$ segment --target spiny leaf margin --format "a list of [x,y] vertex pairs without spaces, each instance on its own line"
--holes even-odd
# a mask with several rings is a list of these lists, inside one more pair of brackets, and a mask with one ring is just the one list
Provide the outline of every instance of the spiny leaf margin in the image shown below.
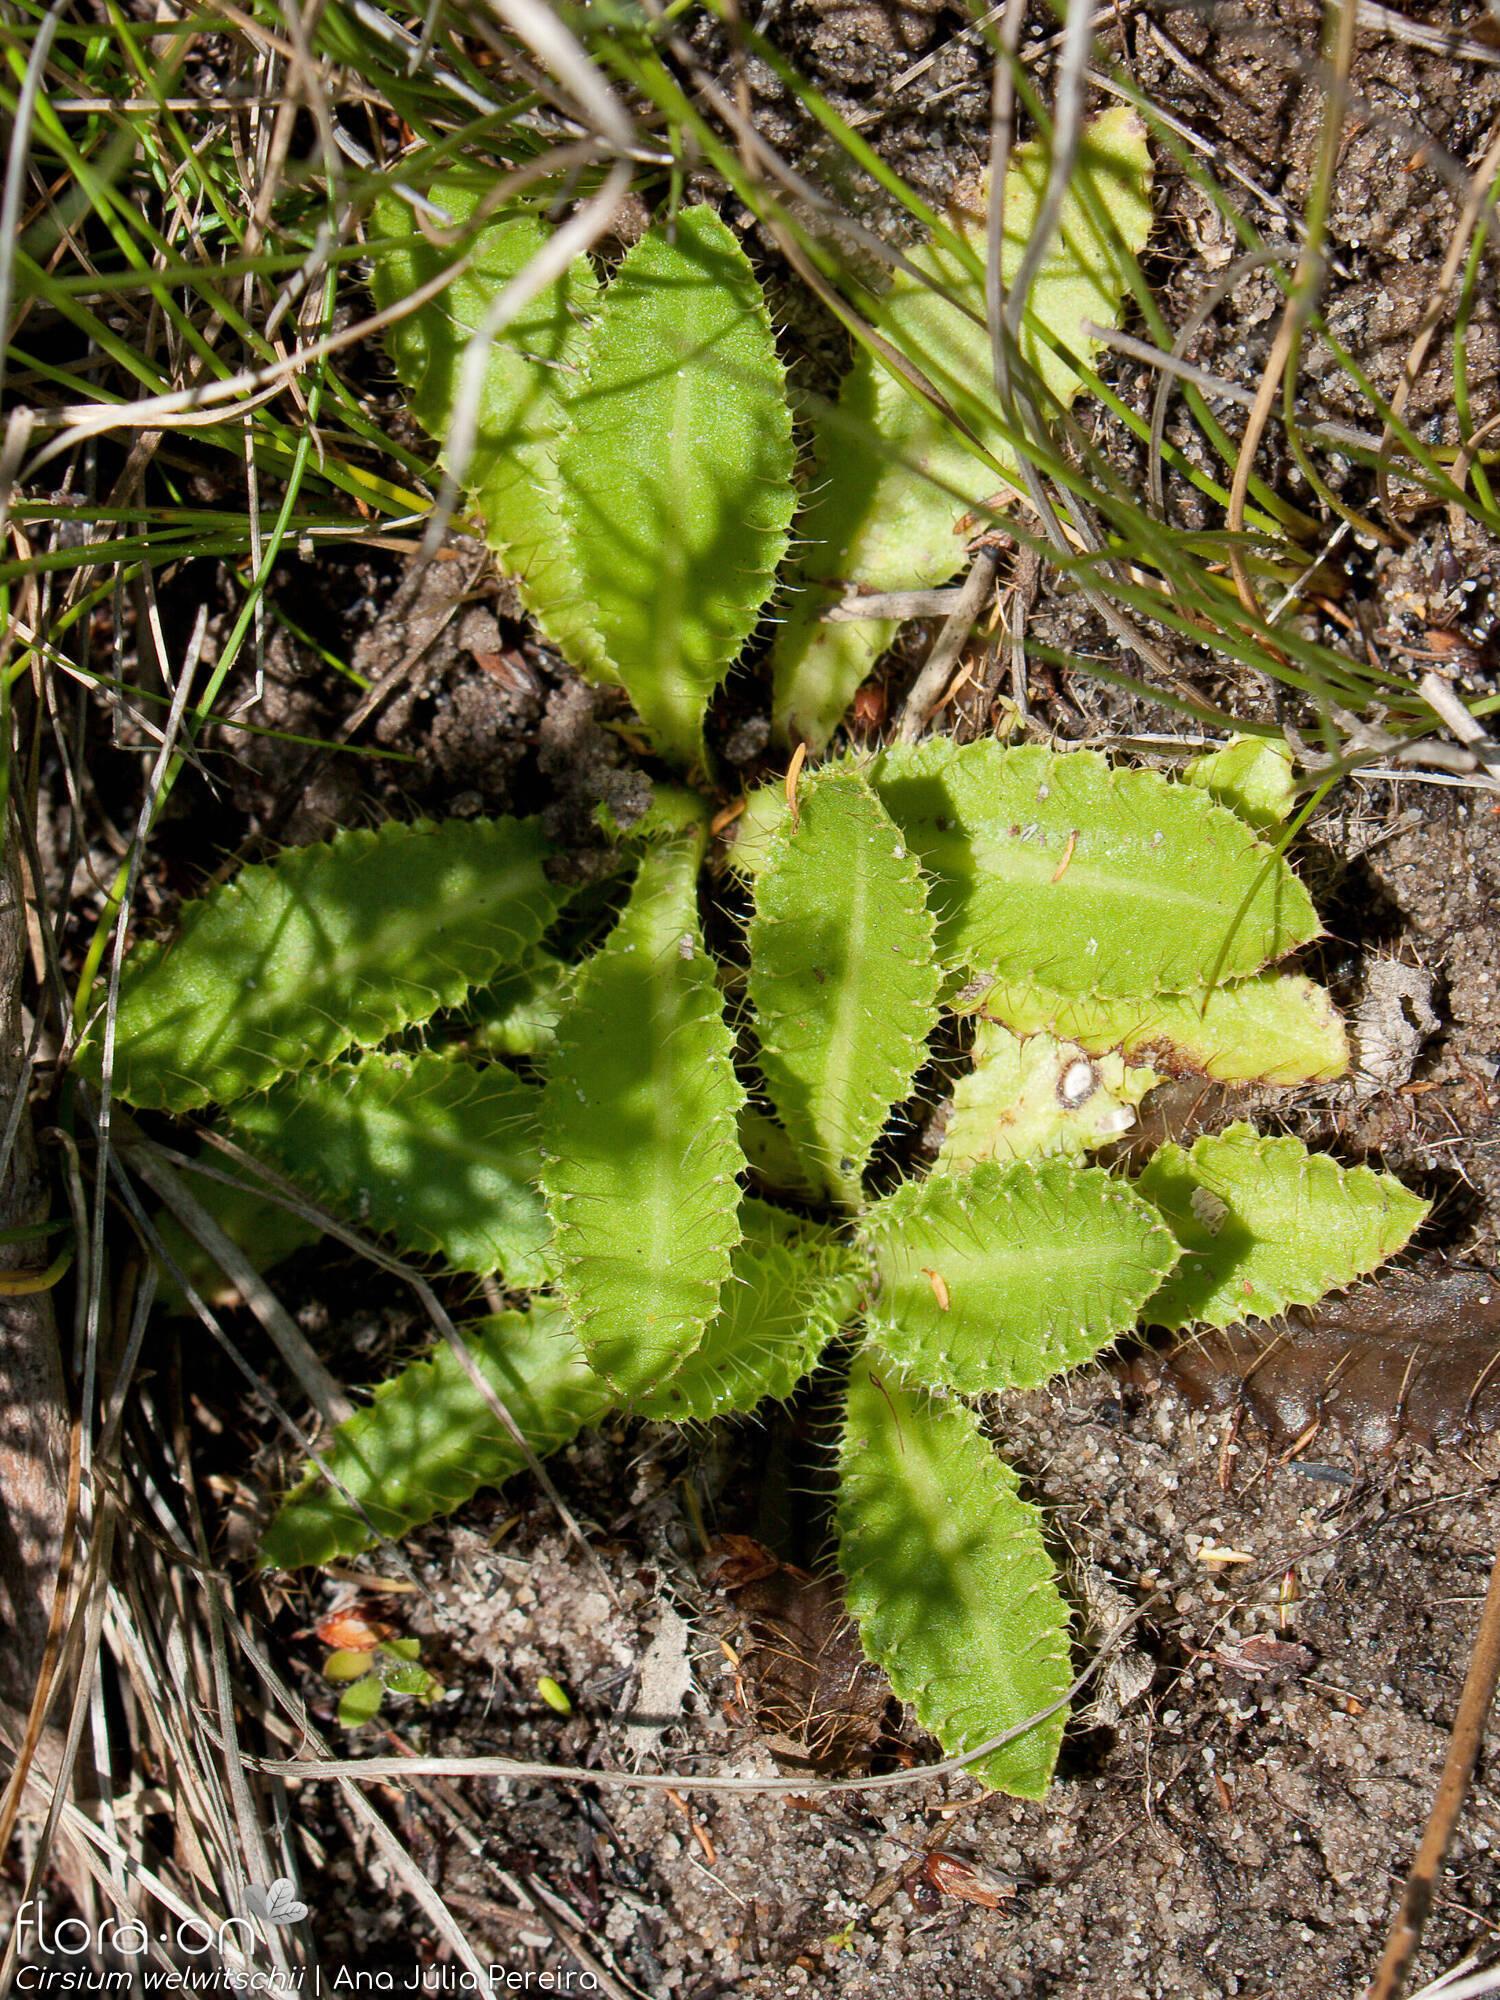
[[[348,1499],[315,1468],[284,1502],[262,1540],[261,1561],[264,1567],[294,1569],[354,1555],[369,1545],[373,1530],[392,1540],[462,1505],[482,1488],[498,1485],[524,1466],[523,1456],[450,1347],[445,1344],[378,1387],[371,1403],[337,1428],[321,1452],[330,1470],[369,1516],[369,1526]],[[529,1313],[507,1312],[461,1329],[475,1363],[540,1458],[557,1449],[607,1413],[613,1398],[591,1368],[559,1307],[538,1304]]]
[[[601,289],[587,258],[579,257],[488,346],[481,383],[477,429],[466,477],[489,544],[557,648],[596,681],[616,679],[579,583],[570,540],[563,531],[557,445],[577,383]],[[495,297],[543,252],[553,232],[541,217],[506,208],[450,247],[430,241],[411,206],[394,194],[376,202],[371,223],[380,236],[371,263],[371,291],[382,310],[397,305],[467,253],[470,264],[431,301],[397,320],[384,337],[399,379],[412,391],[413,414],[440,444],[445,468],[465,348]],[[485,172],[466,165],[453,168],[431,184],[428,197],[459,226],[469,225],[494,186]]]
[[1253,736],[1233,736],[1224,746],[1191,759],[1183,769],[1184,781],[1206,790],[1218,803],[1236,812],[1260,832],[1275,833],[1290,816],[1297,802],[1292,753],[1284,740]]
[[1197,1324],[1221,1328],[1277,1315],[1290,1305],[1310,1305],[1372,1271],[1405,1246],[1431,1206],[1393,1177],[1362,1166],[1346,1168],[1326,1154],[1312,1153],[1295,1136],[1263,1136],[1245,1122],[1197,1139],[1190,1152],[1173,1143],[1159,1147],[1136,1182],[1141,1195],[1156,1205],[1183,1246],[1184,1257],[1143,1311],[1144,1322],[1173,1330]]
[[[847,1584],[846,1599],[868,1657],[885,1668],[897,1697],[909,1702],[948,1755],[959,1755],[1065,1700],[1071,1683],[1066,1606],[1042,1537],[1040,1512],[1019,1497],[1015,1474],[997,1457],[966,1406],[912,1391],[877,1346],[858,1357],[851,1373],[839,1456],[838,1559]],[[1048,1789],[1067,1716],[1064,1705],[1054,1715],[967,1768],[982,1784],[1021,1798],[1040,1799]]]
[[766,1089],[788,1134],[832,1193],[857,1202],[860,1176],[891,1109],[909,1090],[937,1018],[938,971],[933,956],[933,924],[921,875],[900,834],[860,771],[828,766],[800,786],[796,815],[786,813],[755,883],[755,911],[749,929],[748,993],[755,1013]]
[[784,553],[794,506],[792,429],[782,366],[758,281],[737,239],[711,208],[700,204],[679,211],[670,230],[652,229],[631,248],[605,292],[558,453],[565,530],[594,627],[657,748],[686,766],[704,762],[702,723],[707,704],[756,625]]
[[[354,829],[250,867],[184,907],[178,933],[168,945],[140,944],[130,954],[120,984],[113,1087],[124,1100],[141,1107],[186,1112],[211,1102],[228,1103],[312,1063],[331,1060],[352,1046],[374,1046],[465,996],[522,956],[556,914],[561,898],[542,871],[548,847],[535,820],[502,819],[390,822],[377,830]],[[97,1069],[97,1045],[86,1059]]]
[[636,1400],[636,1414],[663,1421],[704,1422],[719,1416],[748,1412],[767,1400],[785,1400],[816,1365],[824,1349],[857,1311],[864,1276],[863,1259],[831,1230],[799,1220],[752,1197],[741,1203],[742,1241],[736,1249],[719,1310],[697,1350],[655,1391]]
[[1322,933],[1308,893],[1289,867],[1244,822],[1195,788],[1172,783],[1153,771],[1114,767],[1093,752],[930,740],[881,752],[870,767],[871,782],[930,879],[939,957],[953,969],[1042,985],[1078,998],[1138,998],[1248,975]]
[[1031,1388],[1090,1357],[1131,1326],[1180,1254],[1171,1230],[1127,1182],[1100,1169],[1058,1158],[1011,1163],[982,1162],[966,1171],[905,1183],[870,1209],[861,1228],[880,1281],[867,1315],[871,1332],[887,1352],[924,1382],[973,1394],[1008,1388]]
[[1076,1042],[1095,1057],[1116,1050],[1129,1062],[1148,1064],[1168,1075],[1200,1074],[1219,1082],[1259,1082],[1280,1085],[1332,1080],[1344,1074],[1350,1061],[1346,1028],[1328,992],[1303,974],[1269,971],[1184,994],[1115,1000],[1071,997],[1025,982],[978,981],[954,1003],[957,1012],[977,1011],[1023,1035],[1045,1032]]
[[733,1070],[733,1036],[724,1018],[713,966],[703,947],[697,907],[698,833],[694,830],[647,845],[627,906],[603,947],[584,966],[556,1028],[542,1108],[543,1188],[554,1226],[560,1288],[590,1361],[626,1401],[652,1391],[694,1351],[716,1311],[740,1229],[738,1176],[745,1164],[736,1133],[744,1092]]
[[478,1065],[441,1054],[373,1051],[356,1062],[313,1068],[231,1107],[231,1123],[256,1151],[343,1213],[390,1235],[404,1251],[441,1256],[456,1270],[485,1275],[501,1273],[518,1288],[545,1284],[551,1274],[550,1225],[537,1187],[539,1089],[497,1064]]

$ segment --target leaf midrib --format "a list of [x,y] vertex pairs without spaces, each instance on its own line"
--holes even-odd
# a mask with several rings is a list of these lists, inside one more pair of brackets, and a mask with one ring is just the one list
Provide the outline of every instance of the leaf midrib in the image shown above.
[[869,842],[861,839],[849,897],[847,930],[850,962],[854,969],[854,976],[840,982],[840,991],[834,1019],[834,1048],[843,1055],[834,1081],[832,1056],[826,1068],[830,1083],[820,1094],[822,1108],[818,1122],[835,1137],[839,1157],[831,1163],[840,1180],[843,1176],[842,1160],[850,1155],[852,1144],[853,1088],[859,1018],[864,1011],[866,952],[870,910]]

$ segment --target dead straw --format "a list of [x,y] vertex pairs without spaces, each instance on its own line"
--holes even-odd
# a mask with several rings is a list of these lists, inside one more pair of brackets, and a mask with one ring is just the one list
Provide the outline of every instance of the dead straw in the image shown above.
[[1497,1550],[1438,1789],[1421,1842],[1410,1869],[1379,1966],[1366,1992],[1366,2000],[1398,2000],[1437,1891],[1439,1875],[1471,1785],[1500,1678],[1500,1554]]

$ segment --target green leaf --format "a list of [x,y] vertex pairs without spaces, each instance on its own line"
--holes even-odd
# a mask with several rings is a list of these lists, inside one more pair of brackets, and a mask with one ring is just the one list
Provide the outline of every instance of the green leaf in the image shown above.
[[873,785],[929,877],[939,957],[946,965],[1015,982],[1038,982],[1071,996],[1132,998],[1199,987],[1216,971],[1226,979],[1253,972],[1321,933],[1311,901],[1295,875],[1242,821],[1194,788],[1169,782],[1151,771],[1114,768],[1089,751],[1057,754],[1035,745],[1009,749],[990,739],[959,747],[941,737],[883,752],[871,771]]
[[746,796],[743,810],[733,825],[733,842],[728,851],[728,863],[744,881],[752,882],[764,868],[774,838],[785,822],[787,811],[784,783],[772,782],[752,787]]
[[[557,444],[574,393],[600,288],[587,258],[579,258],[488,346],[468,482],[489,543],[560,651],[596,678],[614,678],[581,589],[561,521]],[[451,432],[465,347],[495,298],[545,247],[553,231],[532,214],[505,212],[449,246],[430,241],[409,204],[394,196],[382,196],[371,217],[381,238],[372,255],[371,287],[382,310],[403,301],[470,250],[470,266],[431,302],[396,322],[384,336],[397,374],[412,394],[412,413],[441,444]],[[495,183],[482,169],[457,168],[431,186],[431,198],[458,226],[469,222]]]
[[338,1649],[329,1653],[322,1664],[322,1678],[334,1684],[346,1684],[362,1679],[371,1673],[375,1664],[371,1652],[348,1649]]
[[[320,1451],[325,1463],[382,1536],[395,1538],[462,1505],[484,1486],[497,1486],[525,1465],[523,1456],[452,1350],[446,1344],[379,1387],[371,1404],[338,1427]],[[540,1457],[559,1448],[607,1412],[614,1398],[590,1368],[561,1310],[543,1306],[526,1313],[504,1313],[461,1329],[479,1369]],[[368,1547],[373,1534],[349,1499],[314,1470],[284,1502],[262,1542],[262,1564],[285,1569],[324,1564]]]
[[1145,999],[1070,998],[1042,987],[1019,983],[986,983],[974,993],[971,1005],[1023,1035],[1044,1031],[1076,1042],[1093,1055],[1116,1049],[1130,1062],[1146,1062],[1168,1075],[1199,1073],[1219,1082],[1261,1082],[1284,1085],[1341,1077],[1349,1063],[1346,1029],[1327,991],[1302,975],[1270,971],[1219,986],[1178,995],[1161,994]]
[[1279,1314],[1291,1304],[1309,1305],[1369,1272],[1404,1247],[1430,1207],[1393,1177],[1363,1167],[1345,1168],[1325,1155],[1311,1153],[1294,1137],[1263,1137],[1247,1124],[1235,1124],[1221,1134],[1200,1136],[1190,1152],[1170,1143],[1156,1152],[1135,1185],[1161,1211],[1184,1248],[1183,1259],[1145,1309],[1146,1322],[1173,1329],[1195,1324],[1223,1327]]
[[560,1683],[550,1676],[542,1674],[537,1681],[537,1691],[546,1705],[557,1713],[565,1716],[573,1714],[573,1705],[571,1699]]
[[432,1702],[442,1691],[441,1686],[430,1672],[419,1665],[403,1665],[386,1670],[382,1676],[384,1687],[390,1692],[411,1697],[424,1702]]
[[[780,735],[822,746],[895,629],[881,621],[819,622],[847,585],[878,591],[927,587],[945,582],[965,560],[959,517],[993,499],[1004,504],[1017,461],[994,391],[983,277],[987,223],[982,210],[953,216],[954,239],[926,244],[910,253],[917,274],[899,273],[872,317],[877,330],[928,379],[976,441],[862,346],[844,383],[837,408],[818,423],[816,468],[800,530],[810,541],[801,562],[805,588],[792,602],[775,651],[775,722]],[[1134,254],[1143,247],[1150,227],[1150,164],[1144,128],[1133,111],[1110,110],[1089,124],[1059,230],[1032,285],[1019,348],[1058,405],[1072,402],[1081,380],[1050,344],[1055,339],[1089,362],[1100,344],[1084,333],[1085,322],[1116,325]],[[1007,178],[1003,271],[1015,279],[1050,171],[1046,153],[1035,143],[1017,149]],[[1085,210],[1084,188],[1109,216],[1110,232],[1098,229]]]
[[[1067,1610],[1043,1541],[1039,1511],[1018,1497],[1016,1476],[997,1457],[967,1408],[910,1391],[877,1349],[855,1362],[841,1444],[837,1515],[840,1566],[847,1580],[847,1600],[867,1656],[885,1669],[898,1698],[909,1702],[948,1755],[960,1755],[1064,1701],[1071,1684]],[[1051,1781],[1067,1711],[1058,1711],[967,1769],[983,1784],[1022,1798],[1041,1798]]]
[[749,929],[749,995],[754,1007],[767,1092],[789,1135],[832,1192],[856,1204],[862,1170],[892,1107],[908,1093],[936,1019],[937,972],[932,953],[933,925],[920,874],[901,836],[860,772],[829,767],[803,784],[797,821],[787,812],[755,884],[755,914]]
[[[322,1229],[252,1189],[204,1178],[193,1183],[194,1197],[262,1276],[298,1250],[322,1240]],[[213,1307],[239,1303],[240,1293],[215,1260],[169,1211],[159,1210],[152,1218],[164,1248],[196,1292]],[[186,1298],[169,1271],[162,1269],[158,1305],[171,1314],[192,1314]]]
[[1115,1053],[1092,1060],[1078,1044],[1040,1033],[1021,1039],[999,1024],[985,1020],[978,1025],[972,1050],[973,1068],[957,1083],[934,1172],[947,1172],[990,1159],[1003,1161],[1057,1154],[1075,1154],[1107,1145],[1134,1126],[1134,1108],[1160,1079],[1150,1068],[1131,1068]]
[[740,1140],[752,1178],[764,1188],[800,1201],[816,1204],[823,1198],[822,1186],[785,1130],[771,1115],[747,1104],[741,1114],[739,1125]]
[[[555,915],[561,898],[542,873],[547,847],[534,820],[499,819],[402,824],[340,833],[332,842],[289,850],[272,863],[244,868],[230,883],[185,906],[178,936],[168,945],[135,947],[121,981],[113,1084],[120,1097],[142,1107],[187,1111],[214,1101],[226,1103],[355,1045],[372,1045],[450,1005],[521,957]],[[97,1041],[89,1057],[97,1070]]]
[[673,237],[654,229],[631,249],[607,291],[587,359],[587,382],[572,403],[572,424],[558,451],[565,519],[580,579],[606,650],[658,749],[686,764],[703,762],[702,721],[709,700],[759,619],[785,549],[794,502],[792,433],[782,369],[758,282],[736,238],[709,208],[697,205],[677,214]]
[[816,1364],[824,1348],[858,1309],[862,1274],[856,1254],[830,1230],[805,1223],[749,1197],[741,1205],[742,1240],[735,1251],[720,1310],[707,1329],[700,1347],[654,1392],[638,1400],[637,1412],[652,1419],[686,1422],[749,1411],[768,1398],[785,1399]]
[[647,848],[627,907],[605,945],[584,967],[559,1024],[543,1105],[543,1182],[555,1229],[561,1288],[592,1364],[628,1400],[653,1391],[697,1346],[716,1311],[739,1232],[737,1176],[744,1164],[735,1126],[745,1096],[732,1067],[733,1040],[701,938],[696,889],[700,842],[692,832]]
[[869,1212],[864,1227],[881,1285],[867,1316],[871,1331],[887,1351],[924,1381],[970,1393],[1035,1386],[1088,1358],[1134,1324],[1142,1306],[1177,1260],[1178,1246],[1154,1209],[1123,1181],[1102,1170],[1057,1160],[1001,1166],[992,1163],[903,1185]]
[[570,969],[546,950],[537,949],[524,962],[473,996],[464,1010],[472,1042],[493,1056],[526,1059],[540,1056],[550,1049],[571,976]]
[[456,1270],[503,1276],[518,1288],[544,1284],[551,1275],[550,1226],[535,1183],[541,1167],[537,1133],[541,1091],[497,1065],[480,1066],[431,1052],[410,1056],[375,1051],[358,1061],[310,1070],[282,1082],[263,1096],[240,1100],[230,1113],[233,1125],[257,1151],[345,1215],[391,1235],[404,1251],[441,1256]]
[[1257,830],[1275,832],[1290,815],[1296,803],[1292,753],[1284,741],[1258,737],[1234,736],[1224,748],[1192,759],[1183,769],[1184,780],[1205,790],[1218,803],[1236,812]]
[[349,1684],[339,1702],[338,1719],[342,1726],[350,1730],[356,1730],[366,1726],[375,1720],[382,1706],[385,1690],[381,1680],[373,1675],[368,1675]]

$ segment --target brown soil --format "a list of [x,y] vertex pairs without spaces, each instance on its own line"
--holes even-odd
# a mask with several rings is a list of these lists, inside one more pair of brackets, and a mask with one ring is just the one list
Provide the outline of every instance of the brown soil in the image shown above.
[[[418,1854],[456,1906],[494,1891],[493,1866],[566,1894],[625,1975],[652,1993],[753,1994],[1141,1996],[1356,1994],[1367,1976],[1440,1765],[1500,1519],[1500,1444],[1440,1455],[1364,1456],[1329,1435],[1289,1463],[1225,1417],[1193,1415],[1170,1390],[1097,1371],[995,1412],[996,1437],[1048,1506],[1056,1548],[1075,1568],[1098,1565],[1133,1605],[1147,1588],[1164,1593],[1131,1658],[1146,1684],[1113,1727],[1080,1719],[1047,1802],[1025,1806],[955,1782],[850,1798],[699,1798],[475,1783],[466,1792],[487,1832],[486,1867],[410,1815]],[[729,1458],[736,1489],[755,1482],[779,1441],[744,1428],[705,1465],[663,1438],[589,1439],[556,1466],[565,1496],[583,1511],[620,1602],[613,1606],[538,1502],[489,1501],[420,1538],[415,1559],[435,1605],[411,1619],[456,1690],[430,1721],[398,1720],[405,1741],[454,1755],[492,1749],[620,1766],[641,1663],[669,1604],[691,1622],[695,1691],[659,1751],[665,1769],[785,1776],[760,1727],[724,1716],[756,1701],[716,1642],[744,1631],[734,1600],[704,1587],[694,1519],[742,1527],[756,1518],[713,1489]],[[1500,1794],[1481,1781],[1447,1870],[1420,1967],[1431,1973],[1491,1936],[1500,1913],[1491,1851],[1500,1839]],[[405,1914],[351,1884],[349,1909],[318,1929],[326,1956],[406,1960],[412,1943]],[[925,1908],[915,1865],[934,1846],[968,1866],[997,1907],[946,1896]],[[559,1722],[533,1692],[542,1673],[567,1681],[576,1714]],[[516,1506],[526,1512],[496,1551],[491,1531]]]

